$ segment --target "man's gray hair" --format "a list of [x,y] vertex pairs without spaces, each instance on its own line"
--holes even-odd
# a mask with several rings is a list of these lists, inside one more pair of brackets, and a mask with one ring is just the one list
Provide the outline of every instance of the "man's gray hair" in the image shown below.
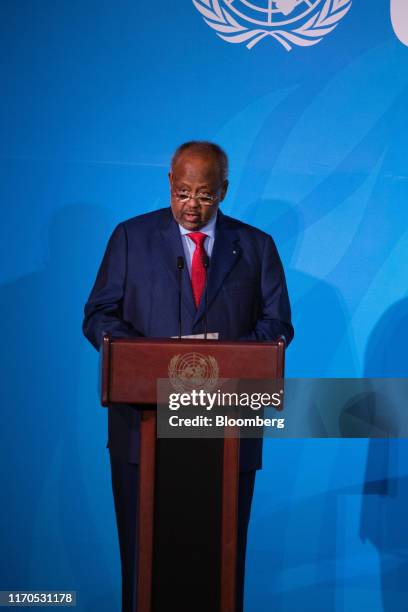
[[221,172],[222,180],[226,180],[228,177],[228,158],[225,152],[218,144],[208,141],[188,141],[179,146],[174,153],[171,162],[171,169],[173,169],[181,155],[188,151],[205,155],[211,155],[216,160]]

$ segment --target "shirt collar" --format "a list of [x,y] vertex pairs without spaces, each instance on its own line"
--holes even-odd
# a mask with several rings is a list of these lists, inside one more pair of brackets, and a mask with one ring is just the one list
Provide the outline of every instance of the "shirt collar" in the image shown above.
[[[218,209],[216,212],[211,218],[208,222],[208,223],[198,230],[199,231],[206,234],[208,236],[212,238],[216,237],[215,236],[215,228],[217,219],[218,211]],[[189,230],[185,228],[179,224],[179,227],[181,235],[186,235],[192,232],[194,230]]]

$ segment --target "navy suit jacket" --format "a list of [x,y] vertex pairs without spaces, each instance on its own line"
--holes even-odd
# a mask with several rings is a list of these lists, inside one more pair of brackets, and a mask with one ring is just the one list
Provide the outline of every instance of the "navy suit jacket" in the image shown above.
[[[184,255],[180,232],[169,207],[135,217],[119,224],[115,229],[110,239],[93,287],[85,307],[83,330],[86,337],[99,350],[104,333],[108,332],[114,337],[133,337],[168,338],[179,334],[179,303],[177,257]],[[219,340],[273,341],[283,334],[288,345],[293,337],[290,306],[282,264],[272,238],[262,231],[225,215],[218,210],[215,238],[208,274],[208,302],[207,319],[209,332],[219,332]],[[130,405],[115,405],[108,408],[108,446],[112,454],[133,463],[138,463],[140,410]],[[182,273],[182,335],[203,333],[205,307],[204,298],[196,309],[186,265]],[[261,468],[262,440],[244,438],[241,442],[240,469],[244,471]]]

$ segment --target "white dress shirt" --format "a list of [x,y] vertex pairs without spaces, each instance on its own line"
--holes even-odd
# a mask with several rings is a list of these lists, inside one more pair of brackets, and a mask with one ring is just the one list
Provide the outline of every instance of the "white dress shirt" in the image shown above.
[[194,242],[186,235],[191,232],[198,231],[207,235],[204,241],[204,247],[209,258],[211,258],[211,255],[215,238],[215,229],[217,217],[217,211],[211,218],[208,223],[198,230],[190,230],[186,229],[179,224],[185,259],[190,277],[191,278],[192,259],[196,246]]

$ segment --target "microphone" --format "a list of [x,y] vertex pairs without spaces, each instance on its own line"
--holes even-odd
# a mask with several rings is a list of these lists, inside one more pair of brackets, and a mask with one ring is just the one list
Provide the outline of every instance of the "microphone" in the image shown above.
[[178,281],[179,290],[178,295],[178,311],[179,333],[179,340],[181,339],[182,333],[182,318],[181,314],[182,302],[182,272],[184,268],[185,263],[183,255],[177,257]]
[[205,269],[206,275],[204,294],[205,303],[204,322],[204,339],[207,340],[207,321],[208,299],[208,271],[210,263],[210,260],[207,253],[204,253],[202,257],[202,262]]

